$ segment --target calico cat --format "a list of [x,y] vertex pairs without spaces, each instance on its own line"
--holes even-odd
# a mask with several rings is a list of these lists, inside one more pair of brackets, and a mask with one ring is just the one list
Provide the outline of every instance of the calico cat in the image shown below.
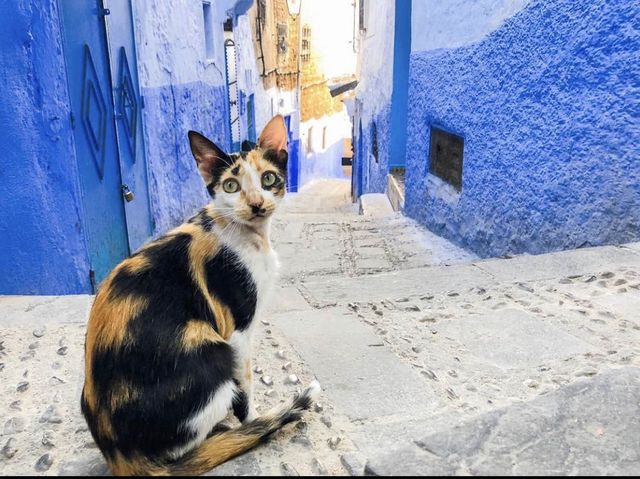
[[[85,380],[81,401],[81,407],[94,439],[115,475],[201,474],[256,445],[287,423],[298,420],[321,389],[316,381],[287,405],[274,412],[258,417],[252,401],[251,333],[275,277],[277,258],[270,245],[269,234],[271,215],[284,195],[287,156],[286,145],[287,134],[282,116],[275,116],[260,134],[257,149],[229,156],[205,137],[195,132],[188,132],[191,149],[212,201],[186,223],[147,245],[117,266],[100,286],[90,314],[85,345]],[[243,425],[233,429],[219,425],[231,409]]]

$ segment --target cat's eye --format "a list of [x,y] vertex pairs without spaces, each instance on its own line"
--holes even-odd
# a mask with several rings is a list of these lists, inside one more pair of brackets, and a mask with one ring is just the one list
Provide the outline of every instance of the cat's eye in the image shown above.
[[239,191],[240,189],[240,185],[237,180],[233,179],[228,179],[223,182],[223,190],[227,193],[235,193]]
[[277,181],[277,177],[275,173],[271,172],[265,172],[262,176],[262,183],[263,187],[270,187],[274,185]]

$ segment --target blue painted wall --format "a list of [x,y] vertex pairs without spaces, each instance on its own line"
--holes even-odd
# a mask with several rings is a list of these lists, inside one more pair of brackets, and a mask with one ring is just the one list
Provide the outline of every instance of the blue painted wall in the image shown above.
[[[411,54],[405,212],[437,232],[485,257],[525,252],[532,253],[638,240],[640,236],[640,79],[640,8],[635,0],[533,0],[481,41],[456,48],[415,51]],[[462,192],[458,193],[428,173],[429,135],[432,124],[463,134],[465,139]]]
[[156,226],[156,236],[181,223],[192,213],[207,203],[210,199],[198,172],[188,143],[187,132],[191,130],[199,131],[223,148],[227,146],[228,141],[227,124],[225,108],[225,87],[210,85],[202,81],[189,83],[141,89],[145,99],[144,120],[149,182],[153,218]]
[[0,2],[0,70],[3,84],[0,90],[0,225],[0,294],[60,294],[90,291],[88,258],[83,227],[79,184],[73,140],[69,123],[69,102],[62,49],[59,16],[56,0],[33,0],[22,2]]
[[[381,193],[386,191],[388,173],[391,166],[391,141],[393,137],[391,126],[391,103],[386,103],[379,112],[373,115],[369,122],[363,125],[363,153],[365,158],[363,172],[363,180],[364,189],[363,193]],[[373,126],[375,123],[377,135],[378,162],[375,161],[373,150]]]
[[178,225],[194,212],[208,202],[209,198],[190,151],[187,135],[188,130],[199,131],[223,148],[228,147],[230,139],[226,101],[223,23],[227,17],[226,12],[234,6],[234,0],[224,0],[211,3],[213,10],[211,20],[213,44],[213,57],[206,52],[202,2],[185,2],[181,0],[166,0],[162,2],[134,2],[134,17],[140,82],[145,104],[143,111],[151,206],[157,236]]

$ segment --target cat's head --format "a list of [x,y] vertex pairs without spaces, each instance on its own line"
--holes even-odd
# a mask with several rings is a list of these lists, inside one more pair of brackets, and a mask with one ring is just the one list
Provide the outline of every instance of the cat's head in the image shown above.
[[253,226],[259,226],[270,217],[285,194],[286,169],[288,156],[287,149],[287,132],[282,115],[276,115],[265,127],[260,135],[255,149],[234,154],[228,154],[204,136],[194,131],[188,133],[191,149],[199,171],[206,185],[216,212],[228,221],[241,223]]

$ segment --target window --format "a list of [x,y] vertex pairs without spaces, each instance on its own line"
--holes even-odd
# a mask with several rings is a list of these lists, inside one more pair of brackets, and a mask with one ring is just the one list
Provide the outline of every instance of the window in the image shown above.
[[307,153],[312,153],[313,151],[313,127],[310,127],[307,132]]
[[212,8],[210,2],[207,1],[203,3],[204,30],[205,38],[205,42],[206,60],[213,60],[215,56],[214,43],[214,25]]
[[328,127],[326,126],[323,128],[322,145],[323,150],[327,148],[328,144],[328,134],[327,136],[328,131]]
[[446,182],[452,185],[456,190],[460,191],[462,187],[462,173],[464,142],[463,138],[459,136],[431,126],[430,151],[429,158],[430,166],[429,171]]
[[279,55],[286,55],[288,46],[287,45],[287,35],[288,29],[287,24],[281,23],[277,23],[277,50]]
[[302,63],[308,63],[311,58],[311,29],[309,25],[304,25],[302,32],[301,55]]
[[362,31],[366,31],[366,17],[365,4],[366,0],[359,0],[359,29]]

